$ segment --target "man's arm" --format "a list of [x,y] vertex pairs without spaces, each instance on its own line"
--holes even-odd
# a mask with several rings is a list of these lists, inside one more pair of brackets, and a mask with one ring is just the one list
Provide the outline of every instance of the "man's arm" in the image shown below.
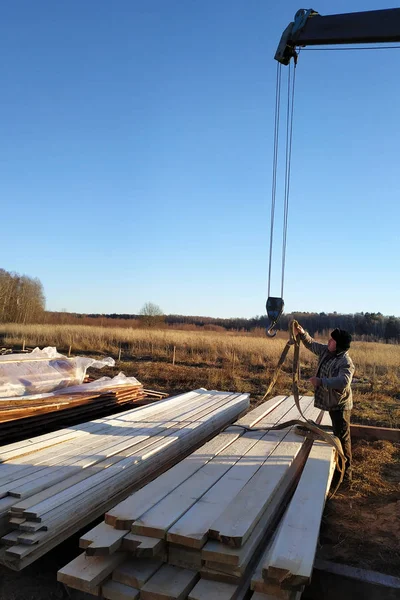
[[296,333],[298,333],[302,342],[306,348],[315,354],[319,356],[326,352],[328,347],[326,344],[322,344],[315,341],[301,325],[297,325],[295,329]]

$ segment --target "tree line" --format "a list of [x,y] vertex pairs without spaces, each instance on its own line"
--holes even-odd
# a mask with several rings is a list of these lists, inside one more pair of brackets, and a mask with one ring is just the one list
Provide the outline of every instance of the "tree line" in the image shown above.
[[[266,315],[249,318],[218,318],[198,316],[176,315],[166,315],[158,311],[142,310],[137,314],[109,314],[47,313],[47,322],[89,325],[128,327],[151,327],[155,328],[170,327],[182,329],[250,332],[255,330],[262,331],[268,326],[269,321]],[[356,339],[370,341],[384,341],[394,343],[400,343],[400,318],[392,316],[385,316],[380,313],[357,313],[353,314],[293,312],[282,315],[277,327],[278,330],[287,331],[290,320],[294,318],[313,336],[317,335],[326,336],[337,327],[348,330]]]
[[38,279],[0,269],[0,322],[30,323],[43,321],[45,305],[45,298],[42,284]]
[[[276,329],[287,331],[291,320],[296,319],[313,336],[326,334],[337,327],[346,330],[358,339],[364,339],[368,341],[382,341],[400,343],[400,318],[392,316],[385,316],[380,313],[374,313],[364,312],[352,314],[324,313],[293,312],[282,315]],[[205,317],[188,317],[173,315],[166,315],[165,320],[167,324],[186,323],[193,323],[199,326],[216,325],[228,330],[251,331],[257,329],[266,329],[269,323],[269,318],[265,315],[247,319],[242,318],[216,319]]]

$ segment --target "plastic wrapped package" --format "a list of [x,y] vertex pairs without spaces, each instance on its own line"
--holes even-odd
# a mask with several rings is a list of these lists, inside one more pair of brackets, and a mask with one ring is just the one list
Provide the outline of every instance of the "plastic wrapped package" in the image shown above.
[[141,386],[141,383],[133,376],[128,377],[121,371],[116,377],[102,377],[96,380],[86,383],[61,389],[48,393],[29,395],[28,397],[24,397],[25,400],[33,400],[50,398],[54,396],[58,397],[63,394],[87,393],[96,392],[105,392],[110,389],[114,390],[119,387]]
[[115,365],[115,360],[109,357],[99,360],[86,357],[77,357],[69,358],[58,353],[55,347],[48,347],[41,350],[37,347],[31,354],[13,354],[0,357],[0,398],[6,398],[50,392],[82,384],[89,367],[99,368]]

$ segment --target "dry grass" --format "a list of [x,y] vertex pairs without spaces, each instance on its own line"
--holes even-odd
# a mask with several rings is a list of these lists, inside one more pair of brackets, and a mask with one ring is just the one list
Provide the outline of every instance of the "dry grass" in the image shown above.
[[[148,387],[158,388],[169,393],[177,393],[194,387],[249,392],[254,403],[259,402],[268,384],[286,342],[287,334],[282,333],[272,340],[256,334],[234,332],[184,331],[169,329],[106,328],[77,325],[24,325],[8,324],[1,327],[0,334],[3,338],[3,344],[19,348],[25,339],[26,346],[56,346],[61,352],[67,352],[71,344],[73,353],[107,354],[117,358],[121,348],[121,359],[116,368],[109,371],[110,375],[122,370],[128,375],[135,375]],[[360,423],[396,427],[400,427],[400,346],[361,342],[353,342],[351,352],[356,369],[353,389],[355,402],[353,419]],[[302,374],[301,393],[313,393],[307,379],[315,373],[316,357],[302,348],[301,358]],[[276,384],[276,393],[291,393],[291,362],[289,357]],[[175,346],[175,365],[171,364]]]

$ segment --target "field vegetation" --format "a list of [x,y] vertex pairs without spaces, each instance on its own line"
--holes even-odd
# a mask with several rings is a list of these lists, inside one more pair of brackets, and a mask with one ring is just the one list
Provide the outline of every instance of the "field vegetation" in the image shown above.
[[[281,331],[275,339],[267,339],[262,329],[246,332],[195,330],[181,330],[173,327],[151,328],[106,327],[82,325],[45,325],[2,324],[0,334],[3,346],[14,348],[56,346],[59,351],[72,354],[109,355],[117,359],[116,366],[108,371],[93,371],[94,376],[113,375],[120,371],[138,377],[147,388],[158,389],[172,394],[200,387],[223,390],[247,392],[251,394],[253,404],[260,402],[274,371],[287,339],[287,334]],[[354,341],[351,348],[351,353],[356,369],[353,387],[355,403],[352,420],[359,423],[393,427],[400,427],[400,345],[374,342]],[[301,380],[300,391],[305,394],[313,393],[307,379],[315,373],[316,357],[302,347],[301,352]],[[291,387],[291,352],[278,379],[274,394],[289,394]],[[320,335],[315,338],[325,342],[329,336],[328,330]]]

